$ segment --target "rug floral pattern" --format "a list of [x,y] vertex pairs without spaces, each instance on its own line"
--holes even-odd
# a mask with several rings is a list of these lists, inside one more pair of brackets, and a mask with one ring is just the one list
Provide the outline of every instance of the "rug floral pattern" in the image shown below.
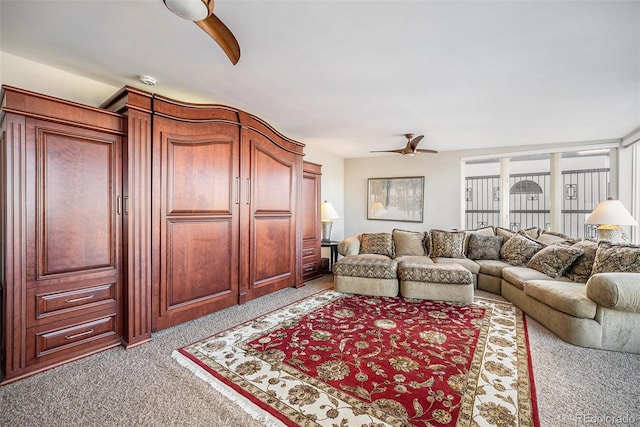
[[273,425],[332,426],[482,426],[534,426],[534,421],[526,342],[522,313],[510,304],[480,299],[469,305],[400,298],[358,296],[327,291],[174,352],[174,358],[214,386],[219,382],[227,385],[220,391],[240,393],[243,400],[256,404],[254,415]]

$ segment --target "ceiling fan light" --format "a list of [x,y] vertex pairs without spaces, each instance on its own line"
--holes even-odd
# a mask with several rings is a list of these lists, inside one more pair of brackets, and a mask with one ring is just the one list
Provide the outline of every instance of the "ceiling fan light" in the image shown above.
[[200,21],[208,17],[210,13],[208,6],[201,0],[164,0],[164,3],[171,12],[185,19],[193,21]]

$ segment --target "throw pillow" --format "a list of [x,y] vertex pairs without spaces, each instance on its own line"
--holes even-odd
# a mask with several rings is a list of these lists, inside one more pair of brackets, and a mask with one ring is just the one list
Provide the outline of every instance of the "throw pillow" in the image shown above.
[[394,229],[392,232],[393,241],[395,250],[395,256],[397,257],[405,255],[425,255],[425,249],[424,244],[425,236],[425,232],[416,232]]
[[504,238],[504,243],[506,243],[512,236],[516,234],[512,231],[508,229],[501,227],[496,227],[495,230],[496,235]]
[[475,260],[500,260],[500,250],[503,244],[504,238],[500,236],[488,236],[475,233],[470,233],[468,244],[467,258]]
[[573,281],[576,282],[586,283],[592,273],[592,269],[598,246],[598,242],[591,240],[583,240],[574,244],[573,247],[580,249],[584,252],[565,273],[564,275]]
[[388,233],[363,233],[360,237],[360,254],[375,254],[384,255],[393,258],[394,254],[392,235]]
[[454,231],[432,230],[430,231],[431,239],[431,249],[430,256],[433,257],[458,258],[465,258],[464,254],[465,232],[463,231]]
[[532,258],[534,254],[541,250],[543,246],[529,238],[519,234],[514,234],[509,240],[504,243],[500,251],[501,257],[508,263],[515,266],[519,266],[526,265],[528,261]]
[[629,272],[640,273],[640,245],[626,244],[615,244],[605,241],[601,241],[598,245],[595,260],[593,265],[592,274],[611,272]]
[[571,246],[555,245],[551,245],[544,248],[535,254],[527,264],[527,267],[532,268],[543,273],[552,278],[560,277],[585,251]]
[[526,229],[519,230],[519,233],[523,233],[528,237],[535,240],[536,239],[544,232],[544,230],[538,227],[533,226],[535,227],[530,227]]
[[485,226],[476,229],[470,230],[465,230],[469,233],[474,233],[486,236],[495,236],[495,230],[493,226]]
[[557,243],[566,243],[570,245],[576,243],[576,239],[572,238],[572,237],[562,233],[547,231],[543,231],[535,240],[546,245]]

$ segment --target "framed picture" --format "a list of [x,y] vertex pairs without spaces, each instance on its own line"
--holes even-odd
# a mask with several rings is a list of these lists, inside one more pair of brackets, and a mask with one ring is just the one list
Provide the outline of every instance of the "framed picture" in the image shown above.
[[423,222],[424,194],[424,176],[417,177],[377,178],[368,178],[367,205],[367,219],[372,220],[379,220],[413,222]]

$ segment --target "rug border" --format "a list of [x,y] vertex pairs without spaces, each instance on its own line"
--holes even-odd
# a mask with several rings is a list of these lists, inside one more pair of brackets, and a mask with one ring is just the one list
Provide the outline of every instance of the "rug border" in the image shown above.
[[535,383],[535,379],[533,371],[533,364],[531,356],[531,347],[529,335],[527,315],[521,310],[523,316],[523,320],[524,334],[526,342],[527,350],[528,367],[529,371],[530,391],[531,400],[532,422],[535,427],[540,427],[540,421],[538,409],[537,394]]
[[283,419],[273,414],[266,409],[269,406],[260,401],[255,401],[248,398],[244,390],[234,388],[226,378],[204,368],[203,363],[196,359],[193,359],[191,355],[184,352],[181,348],[172,352],[171,357],[181,366],[187,369],[197,377],[205,382],[227,399],[238,406],[255,420],[262,422],[269,427],[292,427],[296,425],[288,423],[288,418]]

